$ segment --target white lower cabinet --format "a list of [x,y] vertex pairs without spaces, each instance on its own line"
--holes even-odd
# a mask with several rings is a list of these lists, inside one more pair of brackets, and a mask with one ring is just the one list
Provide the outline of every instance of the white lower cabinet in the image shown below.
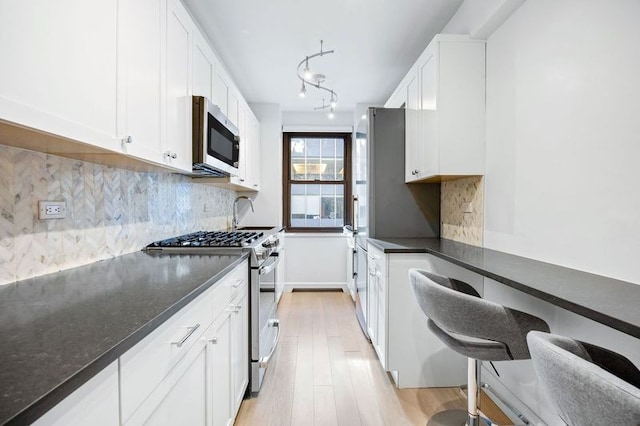
[[231,313],[225,312],[210,328],[206,334],[206,338],[209,346],[209,365],[210,363],[208,378],[210,391],[209,392],[208,401],[210,405],[211,424],[217,426],[224,426],[232,424],[233,418],[231,400],[232,373],[231,368]]
[[145,400],[131,418],[123,424],[130,425],[148,425],[169,426],[181,424],[188,425],[207,425],[207,399],[206,395],[207,375],[207,354],[208,346],[205,340],[201,339],[192,346],[181,360]]
[[385,253],[369,243],[368,247],[369,277],[369,300],[367,326],[372,343],[383,367],[390,372],[397,386],[401,388],[458,386],[466,381],[466,359],[445,346],[428,328],[427,319],[417,303],[408,278],[408,269],[417,268],[434,271],[432,262],[425,253]]
[[231,318],[231,360],[230,364],[231,368],[231,407],[232,417],[234,417],[238,410],[243,399],[249,380],[249,335],[248,337],[249,323],[248,297],[245,286],[245,290],[231,304],[233,311]]
[[164,425],[225,426],[232,425],[248,384],[249,361],[248,356],[248,265],[246,261],[225,277],[213,288],[204,293],[120,358],[121,402],[122,420],[125,425]]
[[232,425],[248,385],[249,371],[248,262],[245,260],[216,284],[179,311],[136,345],[36,421],[36,425],[95,425],[99,426],[134,425],[156,425],[227,426]]
[[33,424],[37,426],[53,425],[57,426],[80,425],[105,426],[119,426],[118,393],[118,367],[117,362],[113,362],[90,380],[37,420]]
[[387,353],[387,346],[386,342],[387,330],[387,289],[386,264],[387,260],[383,253],[373,246],[369,245],[368,250],[368,275],[369,273],[368,282],[369,288],[367,293],[369,298],[368,303],[368,310],[367,325],[369,337],[383,367],[386,369]]

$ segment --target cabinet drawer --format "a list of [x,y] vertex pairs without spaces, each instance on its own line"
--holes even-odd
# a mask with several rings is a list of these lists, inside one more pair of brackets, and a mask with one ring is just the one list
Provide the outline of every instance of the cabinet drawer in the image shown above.
[[249,270],[247,261],[246,261],[236,268],[222,280],[222,285],[226,286],[229,290],[229,298],[226,300],[216,300],[214,310],[214,318],[218,316],[222,309],[226,308],[227,304],[231,301],[247,291]]
[[135,346],[120,357],[122,419],[126,421],[134,412],[151,392],[202,335],[204,331],[213,321],[213,301],[221,299],[228,301],[228,289],[223,286],[217,285],[213,288],[208,290],[184,308]]
[[387,269],[386,265],[387,261],[386,255],[381,251],[371,245],[368,245],[368,255],[369,269],[375,273],[376,271],[380,273],[383,278],[387,278]]

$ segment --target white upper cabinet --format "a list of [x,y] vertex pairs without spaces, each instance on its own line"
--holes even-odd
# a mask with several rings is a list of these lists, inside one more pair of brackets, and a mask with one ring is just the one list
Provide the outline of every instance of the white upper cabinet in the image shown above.
[[163,141],[164,137],[162,129],[163,107],[162,73],[163,45],[165,28],[163,24],[166,11],[166,2],[159,0],[118,0],[118,134],[121,138],[122,148],[125,153],[159,163],[163,161]]
[[411,181],[420,167],[420,163],[422,158],[422,150],[420,136],[420,114],[419,116],[420,104],[419,79],[417,73],[416,66],[409,72],[405,92],[405,120],[406,124],[405,129],[405,181]]
[[115,1],[90,2],[79,0],[63,0],[59,1],[39,0],[24,1],[16,0],[2,0],[0,16],[2,64],[0,68],[0,119],[112,150],[118,149],[120,143],[116,138],[116,25],[117,5]]
[[196,27],[178,0],[118,0],[118,134],[123,152],[141,159],[183,171],[191,171],[192,166],[191,137],[191,55],[192,35]]
[[251,113],[249,113],[249,133],[251,137],[250,142],[251,142],[250,149],[250,159],[248,169],[248,177],[247,175],[248,184],[252,190],[257,191],[260,189],[261,177],[261,141],[260,124],[256,117]]
[[485,41],[473,40],[466,36],[452,35],[438,35],[430,43],[385,106],[396,107],[402,94],[406,93],[407,123],[405,178],[407,182],[434,182],[467,176],[484,174],[485,104]]
[[164,159],[166,164],[186,171],[192,170],[192,75],[192,42],[193,34],[196,30],[195,25],[179,0],[168,0],[167,17],[166,88],[167,142],[163,150]]
[[221,110],[224,115],[228,115],[228,111],[227,107],[228,99],[229,86],[228,79],[221,67],[216,67],[214,79],[214,92],[213,94],[212,103],[218,106]]
[[205,97],[209,99],[213,99],[216,62],[215,56],[208,44],[199,31],[194,31],[193,56],[193,95]]
[[[56,2],[41,0],[28,1],[5,0],[0,13],[0,51],[4,54],[0,70],[0,119],[27,134],[24,138],[6,137],[0,143],[85,159],[90,155],[92,160],[115,166],[155,169],[159,167],[179,172],[192,172],[192,95],[205,96],[218,106],[234,125],[242,128],[241,137],[247,140],[241,154],[245,157],[244,170],[254,169],[254,128],[257,121],[216,55],[180,0],[108,0],[96,3],[77,0],[63,0]],[[29,138],[29,128],[51,134],[56,137]],[[241,185],[241,189],[257,189],[254,183]]]

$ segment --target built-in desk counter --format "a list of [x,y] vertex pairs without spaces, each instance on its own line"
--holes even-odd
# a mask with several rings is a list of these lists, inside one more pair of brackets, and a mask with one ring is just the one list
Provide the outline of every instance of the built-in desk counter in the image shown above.
[[386,253],[428,253],[533,296],[640,339],[640,285],[551,264],[493,250],[469,245],[445,239],[369,239],[369,242]]

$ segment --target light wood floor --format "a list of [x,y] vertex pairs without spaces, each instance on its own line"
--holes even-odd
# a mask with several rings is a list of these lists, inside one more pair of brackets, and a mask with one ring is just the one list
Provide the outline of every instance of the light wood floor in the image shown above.
[[345,292],[295,292],[284,294],[279,305],[281,328],[280,342],[272,362],[267,371],[259,396],[242,402],[235,425],[306,425],[424,425],[431,415],[444,409],[453,408],[465,409],[465,402],[460,396],[458,389],[450,388],[428,389],[397,389],[382,368],[372,347],[363,336],[356,319],[352,301]]

